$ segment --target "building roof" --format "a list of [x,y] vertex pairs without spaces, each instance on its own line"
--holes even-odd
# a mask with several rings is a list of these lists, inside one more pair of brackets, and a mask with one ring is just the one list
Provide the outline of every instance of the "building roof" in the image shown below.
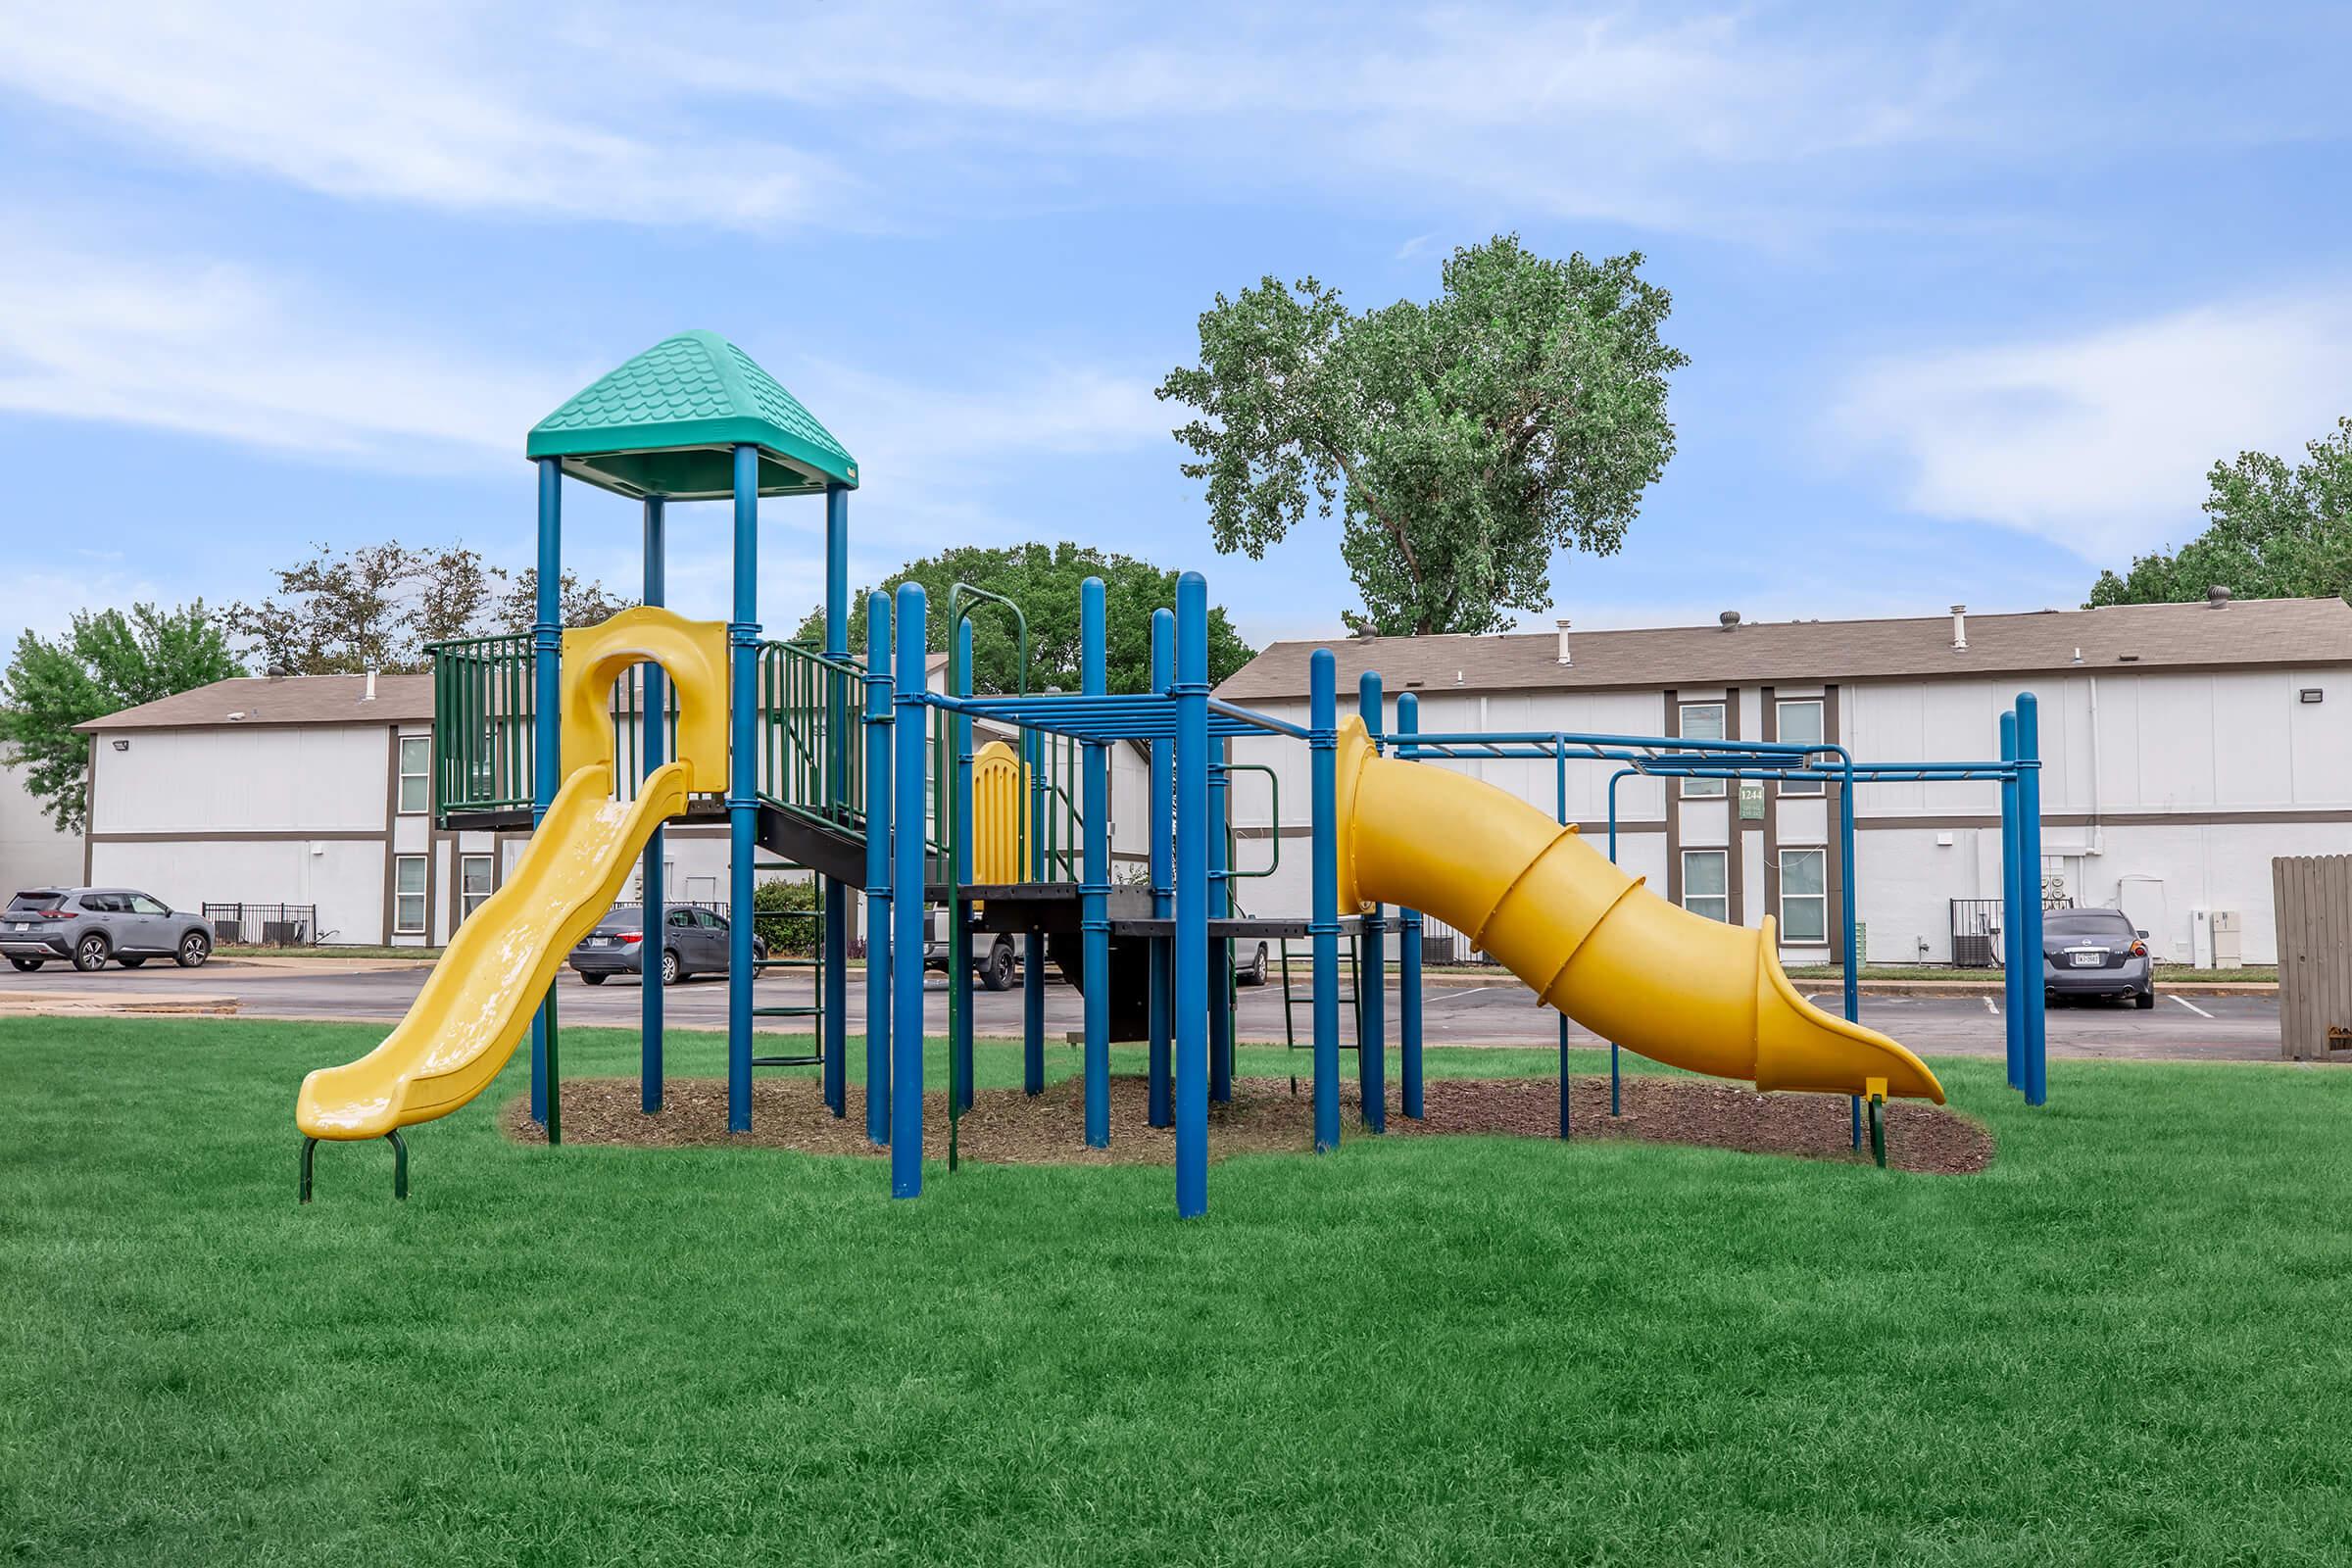
[[375,677],[375,699],[366,700],[367,676],[347,675],[231,678],[96,718],[74,727],[81,733],[132,729],[283,725],[378,724],[429,721],[433,712],[433,680],[429,674],[382,674]]
[[759,447],[760,495],[817,494],[832,485],[858,486],[858,466],[837,438],[747,353],[713,332],[682,332],[649,348],[580,391],[534,426],[525,445],[529,458],[560,458],[565,474],[630,497],[661,496],[681,500],[721,499],[733,493],[733,446]]
[[1758,623],[1570,633],[1571,665],[1560,665],[1554,632],[1279,642],[1271,645],[1218,687],[1218,696],[1237,703],[1306,697],[1310,655],[1316,647],[1332,648],[1344,701],[1363,671],[1379,670],[1388,690],[1527,691],[1735,685],[2196,667],[2352,663],[2352,606],[2337,598],[2236,601],[2217,610],[2205,603],[2104,607],[2095,610],[1966,615],[1967,649],[1954,649],[1951,617]]

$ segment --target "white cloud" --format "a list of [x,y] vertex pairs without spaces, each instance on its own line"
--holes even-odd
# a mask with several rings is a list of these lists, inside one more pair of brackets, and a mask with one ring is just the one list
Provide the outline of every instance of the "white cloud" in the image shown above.
[[335,325],[352,313],[312,295],[295,280],[202,257],[165,256],[133,260],[23,237],[18,245],[0,252],[0,410],[181,430],[259,447],[413,466],[473,466],[491,455],[517,462],[522,432],[569,391],[561,373],[482,361],[464,349],[387,330],[368,334]]
[[806,218],[837,201],[847,182],[830,165],[783,144],[704,129],[689,110],[632,72],[625,36],[569,43],[525,18],[500,27],[486,7],[426,3],[397,9],[305,5],[263,18],[247,8],[101,0],[92,4],[13,7],[0,54],[0,82],[194,162],[255,171],[330,195],[398,201],[439,208],[752,227]]
[[2341,415],[2352,387],[2352,291],[2340,290],[2223,303],[2057,339],[1969,349],[1884,362],[1854,375],[1832,418],[1834,432],[1847,442],[1893,452],[1906,470],[1904,504],[1929,516],[1998,523],[2046,536],[2089,559],[2106,560],[2184,539],[2199,529],[2207,467],[2247,448],[2293,454]]

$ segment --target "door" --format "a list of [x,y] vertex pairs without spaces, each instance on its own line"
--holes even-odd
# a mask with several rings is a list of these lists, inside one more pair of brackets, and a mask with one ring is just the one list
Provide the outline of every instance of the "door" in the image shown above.
[[700,966],[715,972],[725,973],[728,966],[729,926],[725,918],[710,910],[696,909],[698,934],[702,944],[703,958]]
[[687,973],[702,967],[700,947],[693,908],[673,907],[666,914],[667,939],[666,946],[677,954],[681,978]]
[[175,945],[175,925],[169,907],[151,897],[135,893],[127,896],[128,918],[124,922],[127,929],[124,939],[125,944],[135,943],[137,951],[156,954],[172,953]]

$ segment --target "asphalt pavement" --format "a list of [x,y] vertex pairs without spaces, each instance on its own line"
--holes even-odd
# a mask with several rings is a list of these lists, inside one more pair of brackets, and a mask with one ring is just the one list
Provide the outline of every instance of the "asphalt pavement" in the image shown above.
[[[83,975],[62,965],[0,976],[0,990],[25,996],[188,994],[234,998],[241,1017],[397,1021],[424,981],[423,967],[344,968],[332,960],[283,960],[270,967],[218,960],[192,972],[166,965]],[[2052,1056],[2193,1059],[2278,1059],[2279,1027],[2276,996],[2173,996],[2161,992],[2150,1012],[2102,1003],[2053,1004],[2046,1015]],[[1429,1047],[1550,1046],[1558,1040],[1558,1018],[1513,978],[1498,973],[1494,982],[1431,986],[1424,1001],[1424,1038]],[[1861,1020],[1925,1054],[2003,1053],[2004,1029],[1998,995],[1864,996]],[[558,983],[561,1014],[567,1023],[634,1028],[642,1005],[638,984],[623,976],[592,988],[566,969]],[[726,986],[713,978],[672,987],[664,1010],[671,1027],[720,1029],[725,1025]],[[1279,984],[1240,991],[1239,1029],[1244,1040],[1279,1043],[1286,1037]],[[1004,994],[976,990],[975,1028],[986,1037],[1017,1037],[1021,1029],[1021,994],[1017,986]],[[755,986],[757,1005],[807,1004],[811,984],[806,971],[772,972]],[[1046,989],[1049,1038],[1061,1039],[1082,1026],[1080,995],[1056,980]],[[933,973],[926,982],[926,1026],[944,1031],[947,1005],[945,978]],[[847,1027],[862,1031],[864,975],[851,971]],[[1307,1040],[1309,1017],[1302,970],[1294,1021],[1299,1042]],[[806,1018],[760,1019],[762,1029],[806,1031]],[[1833,1012],[1841,999],[1833,987],[1805,993]],[[1600,1045],[1599,1039],[1572,1024],[1572,1044]],[[1396,998],[1391,988],[1388,1038],[1396,1040]]]

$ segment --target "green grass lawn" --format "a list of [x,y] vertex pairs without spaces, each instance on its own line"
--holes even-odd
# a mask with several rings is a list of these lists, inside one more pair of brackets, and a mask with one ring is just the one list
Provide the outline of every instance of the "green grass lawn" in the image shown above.
[[[0,1557],[30,1563],[2341,1563],[2352,1557],[2352,1348],[2342,1330],[2352,1299],[2352,1074],[2322,1068],[2058,1062],[2047,1110],[2025,1111],[1985,1060],[1938,1061],[1958,1106],[1994,1127],[2001,1152],[1989,1174],[1953,1179],[1625,1143],[1356,1140],[1335,1157],[1243,1157],[1211,1167],[1209,1218],[1178,1224],[1165,1168],[934,1168],[922,1201],[891,1203],[881,1163],[759,1151],[514,1148],[490,1123],[521,1071],[455,1118],[413,1131],[415,1198],[393,1203],[384,1145],[321,1150],[318,1202],[296,1207],[292,1098],[302,1071],[370,1047],[380,1029],[190,1020],[0,1021]],[[630,1071],[632,1034],[567,1031],[571,1074]],[[1546,1068],[1548,1053],[1436,1054],[1431,1070],[1514,1074]],[[679,1074],[716,1074],[720,1040],[679,1035],[670,1050]],[[985,1079],[1013,1082],[1015,1051],[985,1046]],[[1282,1052],[1257,1052],[1243,1071],[1283,1071]]]

